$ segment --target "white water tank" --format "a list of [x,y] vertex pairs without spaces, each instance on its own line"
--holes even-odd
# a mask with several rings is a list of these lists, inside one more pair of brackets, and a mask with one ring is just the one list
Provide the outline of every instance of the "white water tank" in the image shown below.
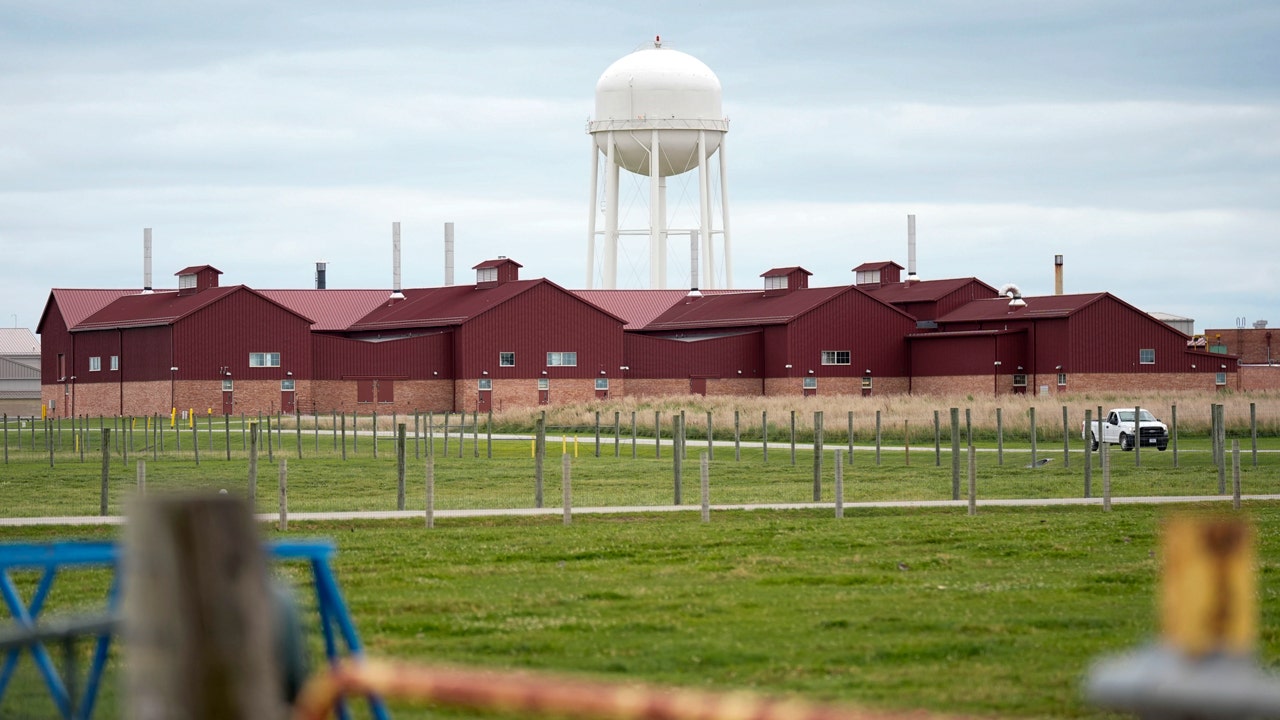
[[697,167],[699,160],[697,151],[699,131],[714,131],[706,135],[705,152],[709,158],[719,146],[720,136],[728,128],[722,112],[720,81],[709,67],[693,56],[663,46],[657,38],[653,45],[634,52],[616,61],[605,70],[596,84],[594,120],[589,128],[600,151],[605,154],[611,130],[618,164],[632,173],[648,175],[651,131],[659,130],[660,163],[659,174],[664,177],[681,174]]

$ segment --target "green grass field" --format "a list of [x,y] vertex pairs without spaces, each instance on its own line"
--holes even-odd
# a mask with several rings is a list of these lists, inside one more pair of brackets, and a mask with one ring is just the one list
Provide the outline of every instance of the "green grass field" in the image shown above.
[[[786,694],[874,707],[1030,717],[1104,717],[1079,698],[1078,681],[1094,658],[1142,643],[1154,634],[1159,523],[1173,509],[1124,505],[1107,514],[1099,508],[984,508],[973,518],[962,509],[850,509],[837,521],[830,510],[717,512],[703,525],[696,514],[577,515],[568,527],[558,517],[439,520],[429,531],[421,520],[292,523],[286,536],[263,524],[267,539],[329,537],[339,545],[334,567],[363,638],[373,655],[423,662],[560,671],[610,679]],[[334,449],[274,445],[277,458],[288,455],[290,511],[395,509],[395,446],[384,437],[377,460],[367,437],[343,459]],[[437,508],[531,507],[534,471],[527,442],[495,442],[490,460],[482,431],[477,459],[470,435],[459,459],[455,438],[447,457],[436,439]],[[101,459],[66,453],[51,467],[37,453],[0,466],[0,492],[6,517],[97,514]],[[632,461],[628,436],[614,458],[611,436],[596,459],[593,442],[581,443],[573,467],[575,506],[666,505],[672,501],[672,448],[664,441],[661,459],[643,444]],[[802,446],[793,465],[786,442],[771,445],[767,464],[758,448],[717,447],[711,469],[712,503],[812,501],[813,454]],[[931,445],[881,454],[860,447],[845,475],[845,500],[951,498],[950,449],[937,467]],[[990,442],[978,454],[978,497],[1079,497],[1083,490],[1083,452],[1075,447],[1065,468],[1060,441],[1037,449],[1051,464],[1028,470],[1029,445],[1008,445],[1001,465]],[[1112,453],[1115,495],[1217,494],[1218,478],[1205,439],[1183,439],[1176,470],[1171,453],[1144,452],[1138,469],[1132,453]],[[247,458],[240,454],[163,457],[148,462],[148,491],[227,488],[238,494],[247,489]],[[1260,529],[1261,660],[1280,660],[1278,502],[1255,502],[1245,508]],[[49,598],[52,613],[100,606],[109,579],[100,571],[66,572]],[[51,709],[27,656],[0,710],[0,718],[49,716]],[[1262,452],[1256,469],[1246,451],[1241,474],[1245,494],[1280,490],[1280,453]],[[0,528],[0,541],[115,537],[115,528]],[[136,488],[136,453],[111,461],[109,512],[121,513]],[[548,508],[560,505],[560,445],[549,441],[544,494]],[[277,465],[262,458],[259,464],[258,511],[275,511]],[[684,471],[684,502],[697,505],[697,456],[706,446],[690,441]],[[409,450],[409,508],[422,510],[424,462]],[[116,687],[108,683],[97,717],[120,717]],[[397,706],[396,718],[457,716],[418,707]],[[823,464],[823,500],[832,502],[832,442]],[[24,572],[15,579],[28,598],[37,576]],[[285,565],[280,573],[305,585],[304,568]],[[1094,467],[1093,494],[1102,493],[1101,472]]]

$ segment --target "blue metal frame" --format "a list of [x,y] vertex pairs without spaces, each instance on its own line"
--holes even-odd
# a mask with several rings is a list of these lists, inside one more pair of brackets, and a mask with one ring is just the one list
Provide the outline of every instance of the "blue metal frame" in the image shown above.
[[[108,615],[115,616],[119,610],[120,588],[120,550],[116,544],[107,542],[0,543],[0,595],[18,627],[34,630],[58,571],[78,567],[108,567],[115,570],[106,600]],[[264,547],[275,561],[304,560],[309,563],[313,577],[326,657],[331,666],[339,662],[338,636],[342,640],[350,657],[363,656],[363,648],[328,560],[337,550],[331,541],[269,543]],[[29,646],[38,669],[63,720],[86,720],[91,716],[106,664],[112,635],[105,632],[96,636],[96,647],[81,701],[74,705],[44,643],[36,640]],[[44,569],[30,603],[24,603],[9,573],[15,569]],[[0,669],[0,697],[2,701],[16,667],[22,648],[13,648],[6,653]],[[390,720],[383,700],[371,694],[368,698],[371,713],[378,720]],[[335,708],[341,720],[349,720],[351,714],[341,701]]]

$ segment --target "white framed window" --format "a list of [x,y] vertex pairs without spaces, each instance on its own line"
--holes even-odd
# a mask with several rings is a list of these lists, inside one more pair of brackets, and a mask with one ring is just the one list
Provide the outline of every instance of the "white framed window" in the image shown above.
[[257,352],[249,354],[249,367],[280,367],[280,353],[276,352]]
[[861,388],[865,390],[872,389],[873,385],[872,376],[864,376],[861,381]]
[[802,380],[802,389],[817,389],[817,377],[803,377]]
[[90,356],[89,359],[89,372],[97,372],[101,370],[101,356]]
[[547,352],[547,366],[577,366],[576,352]]
[[485,267],[477,269],[477,283],[496,282],[498,278],[497,275],[497,267]]
[[607,391],[609,387],[609,382],[608,378],[597,378],[595,381],[595,389],[598,391]]
[[1012,381],[1013,387],[1027,387],[1027,374],[1018,373],[1013,375]]
[[478,390],[486,391],[492,389],[492,380],[489,378],[482,378],[478,380]]
[[765,290],[787,289],[787,277],[784,275],[778,275],[776,276],[769,276],[765,278]]
[[188,274],[184,275],[179,275],[178,281],[179,283],[179,289],[188,289],[195,288],[197,284],[197,276],[194,274]]
[[119,371],[119,355],[111,355],[109,362],[109,369],[112,371]]
[[881,270],[865,270],[863,271],[859,271],[856,276],[856,283],[860,285],[863,284],[881,283]]
[[282,392],[291,391],[295,391],[295,382],[292,378],[281,380],[280,388]]
[[515,367],[515,352],[499,352],[499,366],[504,367]]
[[851,364],[851,351],[829,351],[823,350],[821,362],[824,365],[847,365]]
[[222,392],[232,392],[234,389],[234,383],[232,379],[222,379]]
[[1067,386],[1067,374],[1061,372],[1057,374],[1057,384],[1060,386]]
[[1145,348],[1139,350],[1139,360],[1140,364],[1155,364],[1155,349],[1151,348]]
[[549,378],[538,378],[538,391],[544,391],[549,390]]
[[1225,386],[1227,382],[1226,372],[1217,372],[1215,375],[1215,384],[1219,386]]

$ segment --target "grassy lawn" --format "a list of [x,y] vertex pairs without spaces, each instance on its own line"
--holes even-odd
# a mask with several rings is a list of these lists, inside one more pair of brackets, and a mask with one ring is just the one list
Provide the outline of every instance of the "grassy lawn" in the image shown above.
[[[910,708],[1019,717],[1103,717],[1079,698],[1078,681],[1093,658],[1143,643],[1155,631],[1158,527],[1167,509],[1124,506],[1109,514],[1095,508],[989,508],[972,518],[957,510],[859,510],[838,521],[827,511],[718,512],[707,525],[692,515],[577,516],[569,527],[556,518],[447,519],[428,531],[420,521],[293,523],[287,537],[264,524],[266,538],[324,536],[338,541],[335,571],[370,654],[419,662],[559,671],[596,677],[718,689],[745,689],[882,708]],[[1260,528],[1261,659],[1269,664],[1280,658],[1280,608],[1276,603],[1280,545],[1275,536],[1280,503],[1253,503],[1246,509]],[[67,572],[49,599],[52,608],[65,611],[99,604],[107,581],[102,572]],[[37,717],[50,710],[27,658],[23,663],[0,717]],[[114,536],[111,528],[0,529],[0,541]],[[117,691],[109,681],[98,717],[119,717]],[[443,712],[398,705],[396,718],[441,717]],[[299,584],[307,580],[303,567],[284,565],[279,572]],[[24,574],[17,580],[28,595],[36,578]]]

